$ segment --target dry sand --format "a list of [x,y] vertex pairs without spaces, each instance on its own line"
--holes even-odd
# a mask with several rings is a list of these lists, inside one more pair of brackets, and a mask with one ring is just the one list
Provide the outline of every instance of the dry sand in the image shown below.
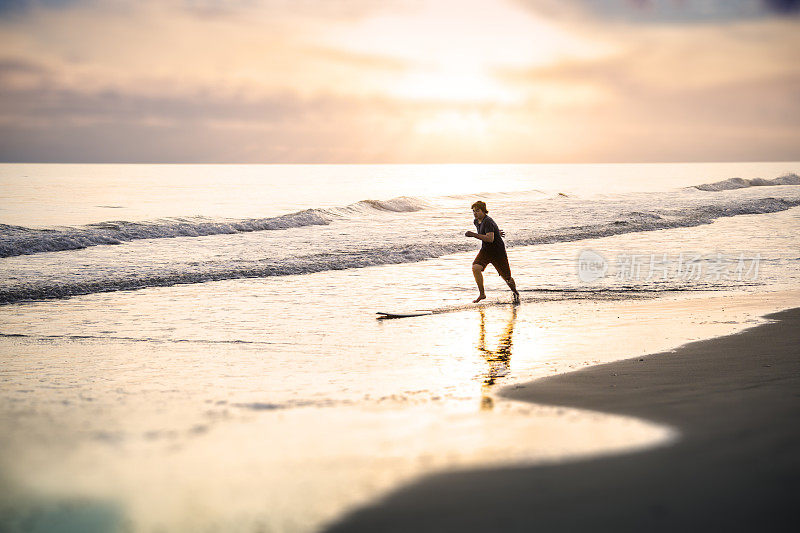
[[800,531],[800,352],[800,308],[767,316],[776,321],[733,335],[689,344],[674,351],[602,365],[544,379],[503,391],[507,398],[628,415],[666,424],[681,432],[677,441],[668,446],[621,455],[553,465],[447,473],[428,477],[344,518],[328,530],[334,532],[635,531],[639,532],[726,531]]

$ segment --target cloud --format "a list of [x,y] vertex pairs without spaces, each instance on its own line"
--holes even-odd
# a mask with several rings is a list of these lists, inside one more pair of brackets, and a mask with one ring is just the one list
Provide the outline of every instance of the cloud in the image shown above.
[[501,105],[337,96],[306,98],[288,92],[250,101],[204,93],[179,98],[135,96],[111,93],[92,94],[44,89],[0,93],[0,158],[7,161],[96,162],[354,163],[443,162],[537,162],[797,159],[800,140],[796,124],[800,123],[800,105],[794,96],[800,91],[800,77],[778,81],[766,79],[715,87],[697,87],[683,91],[646,92],[620,91],[615,98],[599,104],[555,107],[534,98],[518,104]]
[[[184,94],[203,90],[254,97],[281,91],[294,91],[309,95],[337,91],[374,92],[373,80],[405,68],[407,64],[401,59],[364,50],[344,50],[325,41],[325,27],[342,24],[304,10],[310,2],[299,2],[290,9],[274,11],[287,2],[274,0],[270,2],[225,4],[226,14],[217,16],[197,15],[197,9],[210,9],[216,2],[163,2],[119,3],[95,6],[79,2],[62,11],[41,10],[0,22],[0,60],[13,61],[21,60],[46,67],[51,74],[48,83],[79,91],[115,91],[136,94]],[[374,1],[328,2],[322,13],[334,12],[344,15],[364,14],[380,9]]]
[[28,11],[34,9],[55,9],[69,6],[78,2],[80,0],[0,0],[0,14],[7,15],[11,15]]
[[800,0],[576,0],[572,2],[563,2],[559,0],[516,0],[523,5],[537,12],[550,16],[591,19],[632,23],[681,23],[714,22],[742,20],[772,16],[793,16],[800,12]]
[[637,28],[617,29],[611,33],[602,35],[604,39],[615,39],[615,51],[597,58],[569,59],[554,64],[526,69],[500,69],[498,74],[511,83],[530,84],[558,81],[566,84],[583,85],[625,94],[674,91],[678,92],[698,87],[710,88],[762,79],[777,79],[795,76],[799,71],[795,52],[800,46],[800,37],[796,24],[786,21],[751,21],[733,24],[692,26],[687,28]]
[[[418,135],[418,125],[422,120],[443,112],[475,112],[476,106],[435,102],[412,102],[392,98],[328,95],[309,97],[287,92],[246,99],[233,96],[199,92],[193,95],[169,96],[136,95],[110,91],[94,93],[33,84],[14,89],[3,83],[0,93],[0,159],[7,161],[97,162],[286,162],[375,162],[434,161],[441,157],[440,147],[446,144],[454,157],[469,157],[469,143],[456,150],[457,135]],[[0,72],[0,79],[25,73],[48,76],[46,69],[34,65],[8,64]]]
[[764,0],[764,4],[766,4],[766,7],[776,12],[781,13],[797,13],[800,9],[800,0]]
[[35,4],[0,22],[0,161],[238,162],[548,162],[799,158],[798,66],[795,59],[800,39],[795,18],[756,16],[680,24],[631,24],[628,19],[595,17],[587,2],[551,3],[553,10],[574,9],[576,14],[547,19],[520,8],[521,4],[479,0],[419,5],[360,1],[324,3],[333,15],[316,13],[313,2],[280,0],[249,2],[187,1],[96,3],[89,0],[52,7]]
[[[113,3],[115,8],[128,9],[145,4],[155,4],[205,17],[214,17],[231,15],[239,13],[267,13],[283,15],[302,15],[317,18],[358,18],[399,5],[402,0],[213,0],[118,0]],[[101,8],[108,8],[110,3],[99,0],[0,0],[0,14],[20,14],[32,11],[55,10],[74,7]],[[404,4],[415,3],[407,0]]]
[[[578,156],[592,160],[775,160],[797,159],[800,145],[800,102],[796,97],[800,88],[800,72],[794,52],[800,45],[800,35],[793,20],[754,19],[720,24],[613,27],[613,31],[602,26],[590,30],[598,37],[615,43],[615,51],[598,58],[571,59],[547,65],[520,69],[497,69],[496,74],[508,83],[527,91],[531,99],[528,114],[549,125],[555,125],[552,135],[569,137],[583,152]],[[548,94],[575,94],[562,105],[556,106],[548,100]],[[564,153],[564,159],[576,158],[578,153]]]

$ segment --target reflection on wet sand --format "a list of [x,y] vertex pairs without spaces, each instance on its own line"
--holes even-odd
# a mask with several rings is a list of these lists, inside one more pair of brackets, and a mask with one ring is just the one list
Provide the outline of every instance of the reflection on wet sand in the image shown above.
[[486,347],[486,321],[485,312],[482,308],[478,310],[480,315],[479,328],[479,335],[477,349],[488,364],[488,368],[483,380],[481,398],[481,410],[491,410],[494,406],[494,402],[490,394],[492,388],[498,379],[508,375],[510,371],[510,362],[512,350],[514,328],[517,316],[517,309],[515,305],[511,310],[505,329],[497,342],[497,347],[493,350]]

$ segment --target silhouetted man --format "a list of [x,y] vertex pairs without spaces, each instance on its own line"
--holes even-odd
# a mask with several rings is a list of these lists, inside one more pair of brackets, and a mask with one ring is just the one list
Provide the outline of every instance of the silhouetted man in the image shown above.
[[477,303],[486,297],[484,289],[483,272],[486,266],[491,263],[513,292],[513,303],[518,304],[520,300],[514,279],[511,276],[511,272],[505,247],[502,237],[504,234],[489,215],[485,202],[477,201],[472,206],[472,210],[475,217],[474,223],[478,232],[467,231],[464,236],[477,238],[482,241],[482,246],[472,265],[473,272],[479,291],[479,296],[472,303]]

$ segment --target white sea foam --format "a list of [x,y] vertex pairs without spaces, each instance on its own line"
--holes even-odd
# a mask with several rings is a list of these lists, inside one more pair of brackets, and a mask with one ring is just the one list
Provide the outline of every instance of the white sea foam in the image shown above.
[[[208,282],[221,280],[310,274],[327,271],[416,262],[475,249],[475,243],[464,238],[462,233],[436,230],[424,236],[416,231],[398,233],[394,226],[410,223],[414,229],[424,224],[424,218],[406,222],[406,213],[420,208],[421,204],[409,198],[389,204],[404,212],[375,210],[371,202],[360,202],[347,209],[358,210],[373,209],[373,215],[367,217],[367,226],[360,220],[349,220],[340,212],[324,222],[336,221],[338,230],[327,236],[317,233],[307,233],[308,245],[283,239],[279,241],[280,250],[259,243],[257,248],[240,243],[229,256],[214,254],[206,258],[197,257],[195,252],[185,252],[191,260],[168,256],[166,260],[150,257],[156,253],[156,241],[136,249],[140,255],[136,263],[129,264],[113,256],[107,255],[76,267],[66,268],[58,258],[41,256],[41,263],[49,262],[45,270],[32,270],[19,259],[17,268],[5,268],[9,275],[0,285],[0,303],[59,298],[95,293]],[[580,212],[570,212],[577,207],[570,205],[560,221],[578,224],[524,227],[527,212],[538,207],[537,200],[520,208],[516,215],[517,228],[505,239],[508,247],[537,245],[585,240],[630,233],[689,227],[710,223],[721,217],[780,212],[800,204],[800,198],[769,198],[722,198],[709,202],[669,208],[627,210],[601,220],[595,210],[614,207],[602,202],[579,203]],[[437,217],[447,223],[463,216],[461,212],[454,214],[445,210],[426,214]],[[627,200],[621,207],[634,207],[636,200]],[[292,218],[290,222],[301,229],[305,225]],[[554,217],[549,213],[542,213],[542,220]],[[394,217],[383,221],[382,216]],[[166,226],[174,230],[180,226]]]
[[729,190],[759,186],[797,185],[800,185],[800,176],[794,173],[790,173],[770,180],[761,178],[744,179],[742,178],[732,178],[712,183],[704,184],[695,186],[696,189],[707,191],[718,191]]
[[[307,209],[274,217],[239,219],[214,219],[206,217],[177,217],[141,222],[120,220],[99,222],[82,226],[65,226],[42,229],[0,224],[0,258],[80,249],[102,245],[115,245],[136,240],[184,237],[194,237],[292,229],[301,227],[327,225],[334,221],[354,216],[362,217],[378,213],[411,213],[434,207],[435,201],[416,197],[402,196],[386,200],[365,199],[342,207]],[[722,191],[759,186],[792,185],[800,184],[800,175],[787,174],[771,180],[733,178],[709,184],[698,185],[692,188],[707,191]],[[465,195],[452,195],[440,198],[441,201],[480,198],[502,201],[523,197],[530,199],[564,200],[571,197],[562,193],[549,195],[537,189],[527,191],[505,192],[489,192]],[[688,224],[684,221],[680,222],[662,220],[659,213],[633,211],[614,223],[618,225],[645,228],[649,221],[657,228]],[[713,204],[706,213],[700,210],[693,214],[702,224],[709,217],[752,212],[752,205],[726,207],[730,214],[713,214]],[[557,232],[543,240],[539,236],[516,244],[534,244],[542,242],[557,242],[564,239],[564,234]],[[618,233],[610,229],[598,229],[592,226],[583,237],[577,231],[575,239]],[[769,207],[764,207],[765,212],[771,212]]]
[[0,257],[8,257],[58,251],[75,250],[101,245],[115,245],[134,240],[205,236],[288,229],[316,225],[326,225],[336,219],[349,214],[372,211],[411,212],[423,209],[426,205],[421,199],[407,197],[399,197],[388,200],[364,200],[342,208],[309,209],[275,217],[237,220],[210,220],[204,217],[174,218],[148,222],[108,221],[77,227],[62,227],[46,229],[38,229],[0,224]]

